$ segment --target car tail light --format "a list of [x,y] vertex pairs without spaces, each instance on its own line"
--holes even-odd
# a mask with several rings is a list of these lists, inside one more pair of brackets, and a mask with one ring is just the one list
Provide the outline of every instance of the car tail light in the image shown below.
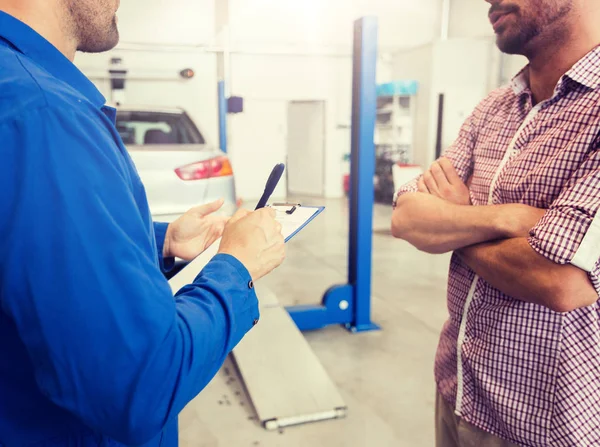
[[211,178],[229,176],[233,175],[232,165],[227,157],[222,156],[215,158],[195,163],[178,168],[175,171],[179,178],[185,181],[189,181],[207,179]]

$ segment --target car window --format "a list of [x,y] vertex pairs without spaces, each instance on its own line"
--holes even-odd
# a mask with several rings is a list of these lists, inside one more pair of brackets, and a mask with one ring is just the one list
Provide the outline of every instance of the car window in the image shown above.
[[197,128],[186,113],[171,113],[136,111],[119,111],[117,114],[117,129],[125,145],[175,145],[204,144],[205,140]]

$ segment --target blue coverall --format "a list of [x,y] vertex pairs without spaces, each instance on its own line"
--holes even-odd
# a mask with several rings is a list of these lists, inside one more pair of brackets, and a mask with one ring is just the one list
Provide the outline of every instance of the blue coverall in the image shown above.
[[0,446],[177,446],[177,413],[207,385],[232,349],[259,319],[258,303],[248,271],[232,256],[218,254],[189,286],[180,291],[175,300],[161,269],[170,261],[161,259],[166,225],[152,223],[144,188],[115,128],[115,110],[105,106],[105,99],[90,81],[52,45],[31,28],[0,11],[0,254]]

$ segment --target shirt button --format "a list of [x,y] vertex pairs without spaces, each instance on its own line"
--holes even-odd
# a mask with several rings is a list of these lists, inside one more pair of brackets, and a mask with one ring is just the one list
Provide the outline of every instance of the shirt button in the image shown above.
[[259,319],[255,319],[253,322],[253,326],[255,326],[259,323]]
[[253,281],[251,281],[253,280],[249,281],[248,286],[249,289],[253,289],[254,287]]

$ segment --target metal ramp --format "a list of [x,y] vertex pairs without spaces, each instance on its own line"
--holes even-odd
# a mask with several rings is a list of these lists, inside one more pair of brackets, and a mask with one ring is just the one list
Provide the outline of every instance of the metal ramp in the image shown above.
[[279,304],[274,294],[262,287],[256,290],[261,301],[261,322],[242,341],[233,353],[234,358],[261,422],[267,430],[274,430],[289,426],[345,417],[347,408],[336,386],[285,309]]
[[[257,413],[258,418],[267,430],[276,430],[284,427],[345,417],[347,408],[336,386],[285,309],[279,303],[273,293],[258,284],[256,292],[259,298],[261,317],[260,323],[243,339],[233,352],[233,356]],[[204,253],[193,261],[174,277],[169,282],[174,293],[193,281],[197,275],[216,253],[219,245],[218,241]]]

